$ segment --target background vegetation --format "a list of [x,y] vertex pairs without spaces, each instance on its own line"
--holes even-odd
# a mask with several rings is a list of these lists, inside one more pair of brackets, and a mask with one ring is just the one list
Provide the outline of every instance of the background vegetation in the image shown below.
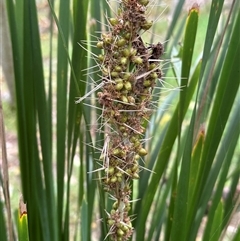
[[[113,201],[103,192],[99,177],[102,173],[92,172],[98,168],[99,157],[104,141],[104,134],[97,131],[101,124],[101,109],[89,107],[97,105],[94,91],[82,104],[75,104],[76,98],[83,95],[93,89],[100,79],[94,57],[101,52],[94,47],[101,32],[107,29],[105,16],[113,16],[118,3],[111,0],[109,6],[106,1],[72,0],[48,1],[44,8],[38,8],[44,3],[30,0],[6,0],[6,5],[12,48],[16,96],[16,115],[18,135],[18,154],[20,166],[21,184],[13,182],[15,173],[8,179],[7,168],[7,157],[5,153],[4,125],[1,120],[2,156],[1,173],[0,226],[1,240],[16,240],[28,234],[30,240],[108,240],[108,231],[105,218],[105,210],[109,210]],[[149,19],[156,21],[152,32],[143,34],[143,39],[148,43],[161,41],[166,46],[163,65],[164,78],[158,82],[153,100],[156,108],[148,125],[146,134],[148,155],[140,162],[143,167],[139,180],[133,183],[133,199],[139,200],[133,203],[131,212],[135,229],[133,240],[204,240],[240,240],[239,218],[233,226],[234,215],[239,214],[239,201],[240,151],[239,144],[240,124],[240,94],[239,90],[240,76],[239,68],[240,44],[239,32],[240,24],[240,7],[238,1],[214,0],[205,5],[200,5],[200,11],[188,16],[191,5],[184,5],[185,1],[160,1],[154,0],[149,3]],[[20,192],[27,205],[28,231],[23,217],[19,219],[14,199],[20,199]],[[5,113],[9,113],[7,103],[3,101]],[[6,128],[11,127],[6,117]],[[44,23],[50,24],[44,29]]]

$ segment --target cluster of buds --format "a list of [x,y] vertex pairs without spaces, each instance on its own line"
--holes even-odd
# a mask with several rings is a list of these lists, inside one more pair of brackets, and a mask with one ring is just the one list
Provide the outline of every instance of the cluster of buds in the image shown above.
[[110,29],[109,33],[104,33],[96,46],[104,51],[98,57],[102,72],[102,87],[101,92],[98,92],[98,100],[103,109],[103,117],[108,124],[106,143],[107,149],[103,151],[102,156],[103,166],[105,173],[103,180],[104,189],[115,199],[112,209],[108,214],[109,235],[113,240],[122,241],[127,240],[131,237],[133,230],[130,217],[128,215],[130,208],[130,202],[131,191],[130,184],[133,179],[138,179],[140,170],[139,159],[147,154],[142,138],[145,131],[144,126],[152,113],[151,99],[151,95],[157,79],[161,77],[161,72],[159,64],[159,59],[163,52],[163,47],[161,43],[146,46],[142,40],[140,34],[145,31],[151,28],[152,22],[146,21],[146,8],[149,2],[148,0],[121,0],[118,11],[117,16],[109,19]]

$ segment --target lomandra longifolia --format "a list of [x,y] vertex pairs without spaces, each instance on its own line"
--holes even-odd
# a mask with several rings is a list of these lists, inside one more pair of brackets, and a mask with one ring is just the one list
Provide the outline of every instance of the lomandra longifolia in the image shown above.
[[102,180],[105,189],[115,201],[110,212],[107,215],[109,230],[108,234],[112,240],[122,241],[127,240],[131,237],[133,230],[131,219],[128,215],[130,209],[131,181],[139,178],[139,172],[141,168],[138,161],[141,157],[148,153],[143,146],[143,138],[145,130],[144,125],[152,113],[151,96],[156,80],[161,78],[161,72],[159,64],[159,59],[163,52],[163,47],[161,43],[147,45],[142,41],[141,36],[145,31],[150,29],[153,24],[146,19],[146,10],[149,0],[121,0],[117,14],[114,18],[108,19],[110,26],[110,31],[102,34],[101,39],[97,42],[97,47],[103,50],[103,54],[98,56],[99,64],[102,74],[101,92],[98,92],[98,100],[103,109],[102,116],[104,118],[106,135],[105,142],[101,157],[102,166],[105,171],[105,175]]

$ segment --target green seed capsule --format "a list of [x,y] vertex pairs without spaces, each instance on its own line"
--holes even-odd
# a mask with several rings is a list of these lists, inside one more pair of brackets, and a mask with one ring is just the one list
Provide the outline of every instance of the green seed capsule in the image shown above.
[[111,178],[110,181],[112,183],[118,182],[117,181],[117,176],[116,178],[115,176]]
[[115,51],[113,54],[114,58],[118,58],[119,56],[119,51]]
[[120,171],[116,173],[117,178],[118,177],[122,177],[122,173]]
[[120,82],[115,85],[115,89],[119,91],[120,90],[123,88],[123,84],[124,83]]
[[120,78],[116,78],[115,81],[117,83],[123,83],[123,80]]
[[[130,205],[127,206],[123,209],[127,212],[129,212],[131,209]],[[127,227],[126,225],[125,227]]]
[[121,237],[124,235],[124,231],[121,231],[123,230],[119,228],[117,231],[117,235]]
[[125,114],[121,115],[120,121],[122,122],[126,122],[128,118],[129,117]]
[[129,28],[131,25],[132,24],[128,21],[126,21],[124,25],[125,28]]
[[121,38],[123,39],[118,40],[117,45],[119,47],[121,47],[125,45],[126,43],[126,39]]
[[119,129],[121,132],[125,132],[126,128],[124,126],[120,126]]
[[135,56],[137,54],[137,50],[133,48],[131,48],[130,53],[131,56]]
[[128,80],[124,85],[125,89],[129,91],[132,90],[132,86],[130,82]]
[[119,75],[119,73],[115,71],[112,71],[111,73],[111,77],[118,77]]
[[124,89],[122,91],[123,96],[124,95],[128,95],[128,90]]
[[158,76],[156,72],[153,72],[153,74],[152,72],[150,76],[152,77],[150,78],[157,79]]
[[149,70],[151,70],[157,67],[155,63],[151,63],[149,66]]
[[121,98],[122,102],[127,103],[128,103],[128,100],[126,96],[124,95],[122,95]]
[[128,168],[126,171],[126,172],[130,177],[132,174],[131,169]]
[[110,219],[107,221],[109,226],[112,226],[113,225],[115,221],[111,219]]
[[147,22],[147,20],[141,27],[143,30],[147,30],[151,28],[153,24],[152,20],[151,22]]
[[138,160],[140,157],[137,153],[134,157],[135,160]]
[[117,182],[121,183],[122,181],[122,177],[118,177],[117,180]]
[[138,174],[136,173],[134,173],[132,177],[134,179],[139,179],[140,178]]
[[147,155],[147,151],[143,148],[141,148],[138,152],[139,155],[142,156],[143,156]]
[[130,56],[130,52],[129,49],[125,48],[122,52],[123,56],[128,57]]
[[[121,121],[119,122],[125,123],[127,121],[128,117],[128,116],[124,114],[122,115],[121,115],[119,119]],[[120,152],[121,152],[121,151],[120,150]]]
[[131,73],[127,72],[125,74],[124,72],[123,79],[124,80],[126,81],[130,79],[131,75]]
[[124,33],[124,38],[128,40],[131,38],[131,33],[126,33],[125,35]]
[[139,166],[139,165],[138,161],[134,159],[133,164]]
[[143,96],[140,96],[141,101],[143,102],[147,100],[147,96],[145,95],[141,95]]
[[126,65],[127,63],[127,58],[126,57],[122,57],[120,60],[121,65]]
[[151,80],[144,80],[143,84],[146,88],[147,87],[151,86],[152,82]]
[[126,233],[129,229],[126,225],[122,225],[121,229]]
[[132,223],[130,221],[126,223],[129,228],[132,228]]
[[114,26],[118,24],[118,19],[114,18],[110,18],[109,21],[112,26]]
[[139,3],[145,6],[147,6],[149,2],[149,0],[140,0]]
[[112,38],[111,37],[107,37],[103,39],[103,42],[106,44],[110,44],[112,42]]
[[108,174],[112,175],[114,172],[114,167],[110,167],[107,169],[105,169]]
[[117,209],[119,205],[118,206],[118,201],[116,201],[115,203],[114,201],[113,208],[116,210]]
[[135,143],[137,139],[135,136],[131,136],[130,138],[130,142]]
[[140,57],[136,57],[136,56],[131,60],[136,64],[142,64],[143,63],[143,59]]
[[135,172],[139,170],[139,169],[138,165],[134,165],[131,170],[133,171],[131,172]]
[[134,143],[134,147],[136,148],[140,146],[141,144],[139,140],[137,138],[136,141]]
[[115,71],[120,72],[122,71],[122,67],[117,65],[114,67]]
[[126,131],[126,127],[124,126],[120,126],[119,129],[121,132],[125,132]]
[[106,67],[102,67],[102,74],[105,76],[107,76],[109,73],[107,68]]
[[112,214],[110,215],[114,215],[116,212],[116,210],[112,209],[110,213]]
[[98,55],[98,60],[102,62],[104,61],[104,56],[101,54]]
[[134,97],[130,96],[128,96],[128,99],[129,103],[134,104],[135,104],[135,100]]
[[110,181],[110,179],[108,178],[107,179],[106,177],[105,182],[107,185]]
[[121,149],[120,152],[120,156],[123,157],[126,155],[126,151],[125,151]]
[[114,149],[113,151],[113,155],[116,156],[118,156],[120,153],[120,149]]
[[119,7],[117,11],[118,15],[121,15],[122,13],[122,9],[120,8]]
[[149,96],[149,88],[146,88],[143,92],[147,98],[148,96],[149,98],[148,94]]
[[103,49],[103,41],[101,41],[97,43],[97,48],[102,49]]
[[116,226],[117,228],[121,228],[121,224],[118,222],[117,221]]
[[102,38],[107,38],[109,35],[105,33],[102,33]]

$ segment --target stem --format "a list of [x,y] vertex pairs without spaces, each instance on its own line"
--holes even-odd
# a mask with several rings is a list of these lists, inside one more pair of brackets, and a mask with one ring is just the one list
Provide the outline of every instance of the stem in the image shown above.
[[102,74],[101,92],[98,92],[98,100],[103,109],[102,116],[107,123],[105,131],[108,131],[103,150],[103,167],[105,170],[105,176],[102,181],[106,191],[110,193],[116,200],[108,216],[109,234],[112,240],[122,241],[127,240],[132,236],[133,229],[129,215],[131,191],[130,184],[132,180],[139,178],[139,173],[140,167],[138,160],[140,156],[144,156],[148,153],[142,146],[145,129],[143,125],[148,118],[149,120],[151,113],[151,95],[157,79],[162,77],[159,58],[163,53],[163,47],[161,43],[155,45],[145,46],[140,35],[140,31],[145,31],[151,28],[152,22],[146,21],[146,7],[149,1],[147,0],[122,0],[119,6],[117,17],[108,19],[110,24],[108,33],[104,33],[97,44],[98,48],[103,49],[103,54],[100,54],[98,58],[100,63]]

